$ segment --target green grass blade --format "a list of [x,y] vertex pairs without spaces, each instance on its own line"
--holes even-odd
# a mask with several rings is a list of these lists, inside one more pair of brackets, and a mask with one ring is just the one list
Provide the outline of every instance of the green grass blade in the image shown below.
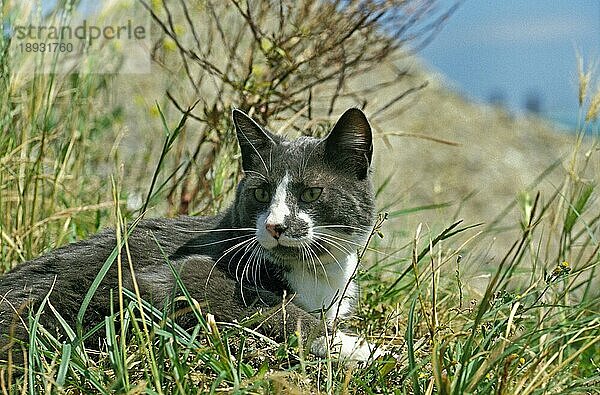
[[584,212],[586,204],[587,204],[595,188],[595,184],[585,184],[575,203],[575,204],[570,206],[568,210],[567,215],[564,222],[564,232],[570,234],[575,224]]
[[72,349],[70,344],[67,343],[63,345],[61,361],[57,375],[56,380],[57,386],[60,388],[64,386],[70,363],[71,353]]
[[444,203],[424,205],[389,212],[389,218],[393,218],[410,214],[412,214],[423,211],[439,209],[448,207],[452,205],[452,202],[444,202]]
[[141,219],[139,216],[132,224],[126,234],[127,236],[121,240],[120,246],[115,246],[113,250],[103,264],[87,292],[78,311],[77,318],[77,333],[79,338],[82,338],[83,332],[83,321],[85,313],[93,297],[101,283],[115,261],[119,253],[125,244],[128,238],[135,228]]
[[411,306],[409,310],[407,326],[406,333],[406,340],[408,352],[409,370],[412,379],[413,385],[413,394],[418,395],[421,393],[418,375],[418,367],[416,363],[415,353],[414,346],[414,330],[415,316],[414,318],[418,298],[419,297],[415,296],[412,301]]

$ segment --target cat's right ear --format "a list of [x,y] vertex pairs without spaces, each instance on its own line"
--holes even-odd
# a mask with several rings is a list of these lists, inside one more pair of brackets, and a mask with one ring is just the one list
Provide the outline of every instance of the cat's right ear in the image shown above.
[[350,108],[340,117],[332,130],[325,139],[326,159],[336,167],[353,173],[360,179],[364,179],[369,174],[369,170],[373,153],[372,138],[371,128],[365,114],[360,110],[356,108]]
[[242,160],[242,167],[244,171],[253,170],[264,166],[266,171],[266,165],[261,155],[270,146],[276,144],[270,134],[261,128],[254,120],[238,109],[234,109],[232,113],[233,121],[236,129],[237,137],[241,152]]

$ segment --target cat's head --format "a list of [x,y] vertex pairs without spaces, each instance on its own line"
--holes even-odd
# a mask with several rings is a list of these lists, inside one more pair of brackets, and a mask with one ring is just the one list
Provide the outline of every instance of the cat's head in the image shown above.
[[295,140],[288,140],[263,129],[243,112],[234,109],[233,116],[241,151],[244,176],[238,187],[235,206],[236,225],[256,228],[256,239],[265,255],[285,265],[304,263],[314,265],[334,263],[362,248],[369,234],[374,218],[374,197],[371,179],[372,139],[371,129],[365,115],[359,109],[349,109],[342,115],[328,135],[323,140],[305,136]]

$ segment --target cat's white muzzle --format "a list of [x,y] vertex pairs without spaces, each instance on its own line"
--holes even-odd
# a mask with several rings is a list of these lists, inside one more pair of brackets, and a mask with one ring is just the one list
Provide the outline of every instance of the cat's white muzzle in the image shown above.
[[[309,217],[302,212],[299,216],[307,222],[307,232],[306,236],[300,237],[291,237],[285,234],[284,232],[276,238],[269,232],[267,226],[270,215],[269,213],[263,213],[257,218],[256,225],[256,236],[257,240],[265,249],[270,250],[278,246],[294,248],[300,248],[308,245],[312,243],[314,238],[313,237],[312,225]],[[306,221],[307,218],[310,221]]]

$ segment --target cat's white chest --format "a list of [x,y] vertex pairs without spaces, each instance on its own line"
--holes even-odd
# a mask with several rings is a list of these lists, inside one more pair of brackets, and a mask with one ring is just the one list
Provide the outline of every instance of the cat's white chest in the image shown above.
[[318,314],[323,310],[328,321],[332,321],[337,316],[341,318],[351,313],[353,309],[358,289],[352,278],[355,273],[358,262],[356,254],[350,254],[338,263],[333,262],[323,265],[318,264],[312,265],[300,264],[285,273],[286,280],[296,294],[293,302],[311,313]]

